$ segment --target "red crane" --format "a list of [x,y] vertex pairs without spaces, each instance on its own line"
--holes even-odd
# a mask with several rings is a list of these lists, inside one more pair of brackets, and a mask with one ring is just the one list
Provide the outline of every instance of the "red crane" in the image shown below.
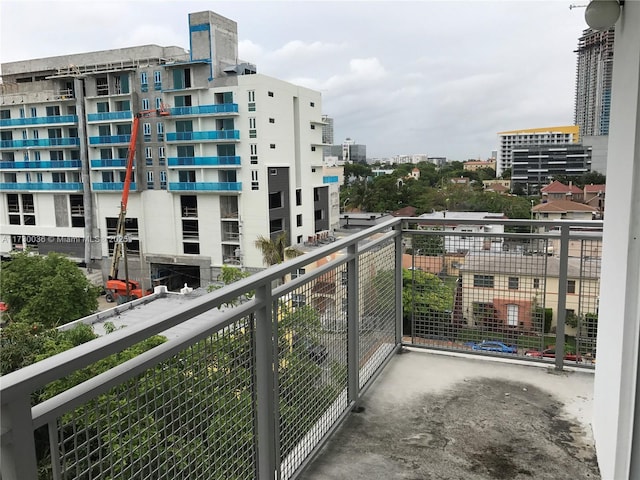
[[[159,110],[144,110],[135,115],[132,123],[131,136],[128,149],[125,178],[124,182],[119,215],[116,230],[116,235],[108,280],[106,284],[106,300],[110,302],[122,297],[127,301],[141,297],[150,292],[142,290],[140,283],[129,279],[125,243],[127,239],[125,226],[127,209],[131,183],[140,119],[156,116],[167,116],[171,114],[163,104]],[[120,259],[124,257],[125,279],[118,279]]]

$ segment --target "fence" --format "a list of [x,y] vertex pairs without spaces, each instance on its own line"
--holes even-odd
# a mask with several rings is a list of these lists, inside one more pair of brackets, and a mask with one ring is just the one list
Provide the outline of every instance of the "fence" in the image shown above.
[[[3,377],[1,391],[2,413],[2,478],[6,480],[55,479],[212,479],[295,478],[353,407],[400,344],[400,271],[396,266],[401,253],[400,229],[389,230],[391,223],[333,243],[297,259],[269,269],[144,322],[138,322]],[[207,319],[177,338],[164,339],[161,332],[198,317]],[[313,263],[318,266],[275,289],[271,284]],[[250,298],[234,308],[217,309],[240,298]],[[146,301],[162,302],[161,294],[156,294]]]
[[518,355],[533,359],[555,361],[557,367],[562,368],[565,362],[587,366],[595,362],[602,235],[600,222],[539,222],[492,220],[444,220],[410,220],[403,232],[403,244],[404,338],[405,344],[440,349],[513,356]]

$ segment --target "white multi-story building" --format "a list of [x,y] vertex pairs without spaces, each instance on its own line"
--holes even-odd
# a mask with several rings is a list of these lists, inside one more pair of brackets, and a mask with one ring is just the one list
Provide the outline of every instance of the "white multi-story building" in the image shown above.
[[150,45],[2,64],[3,79],[0,112],[1,155],[0,252],[30,248],[39,252],[58,251],[107,272],[120,205],[133,118],[141,111],[152,111],[140,118],[134,177],[127,209],[128,265],[130,275],[149,287],[155,278],[177,278],[194,285],[210,281],[224,263],[257,269],[263,266],[261,252],[254,247],[255,238],[286,232],[292,244],[302,243],[310,236],[338,225],[338,175],[323,173],[321,93],[257,73],[254,65],[237,62],[237,23],[208,11],[189,14],[190,50]]
[[515,148],[522,148],[534,146],[540,146],[564,144],[573,144],[579,142],[579,126],[561,126],[557,127],[547,127],[498,132],[500,146],[498,152],[496,171],[497,178],[507,169],[512,167],[513,158],[512,151]]

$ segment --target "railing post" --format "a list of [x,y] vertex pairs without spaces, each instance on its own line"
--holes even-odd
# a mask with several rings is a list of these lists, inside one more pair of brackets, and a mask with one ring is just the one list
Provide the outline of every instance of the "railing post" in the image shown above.
[[403,247],[402,238],[403,222],[401,221],[393,227],[399,234],[395,239],[395,274],[394,278],[395,284],[395,303],[396,333],[396,345],[401,344],[403,339],[403,316],[402,293],[402,275],[403,271],[402,264]]
[[348,247],[347,278],[347,297],[348,301],[347,316],[347,350],[348,372],[348,403],[353,402],[357,404],[359,397],[359,292],[359,268],[358,245],[355,243]]
[[36,455],[30,396],[28,394],[13,399],[7,404],[2,403],[1,418],[1,426],[3,435],[6,431],[7,438],[2,437],[1,453],[0,478],[7,480],[37,480],[37,460]]
[[277,363],[277,351],[274,347],[274,320],[272,314],[272,299],[270,283],[267,282],[257,289],[255,297],[259,304],[255,314],[256,382],[256,403],[257,451],[258,467],[257,476],[259,480],[271,480],[277,478],[276,469],[276,448],[275,403],[278,397],[275,391],[275,370]]
[[570,229],[570,225],[564,224],[560,228],[560,247],[558,287],[557,318],[555,356],[555,366],[557,370],[562,370],[564,365],[565,345],[566,302],[568,278],[568,253]]

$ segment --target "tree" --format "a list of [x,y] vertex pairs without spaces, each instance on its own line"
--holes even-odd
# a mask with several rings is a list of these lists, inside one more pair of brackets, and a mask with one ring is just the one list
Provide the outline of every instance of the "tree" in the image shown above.
[[287,232],[284,231],[272,239],[260,235],[255,241],[254,244],[262,253],[263,257],[263,262],[268,266],[276,265],[292,258],[302,255],[304,252],[296,248],[289,245]]
[[[211,292],[218,289],[247,277],[251,275],[251,273],[232,266],[222,265],[221,272],[218,276],[218,281],[223,283],[223,285],[217,284],[212,284],[208,286],[207,291]],[[244,294],[224,304],[225,306],[230,307],[236,306],[239,303],[241,303],[243,298],[249,300],[255,295],[255,291],[249,291]],[[222,304],[218,307],[221,308]]]
[[57,253],[50,253],[44,257],[23,252],[12,255],[11,260],[3,266],[0,282],[0,292],[3,301],[7,303],[9,317],[14,321],[40,324],[47,328],[63,324],[90,314],[97,310],[98,302],[99,288],[91,283],[77,266],[67,258]]

